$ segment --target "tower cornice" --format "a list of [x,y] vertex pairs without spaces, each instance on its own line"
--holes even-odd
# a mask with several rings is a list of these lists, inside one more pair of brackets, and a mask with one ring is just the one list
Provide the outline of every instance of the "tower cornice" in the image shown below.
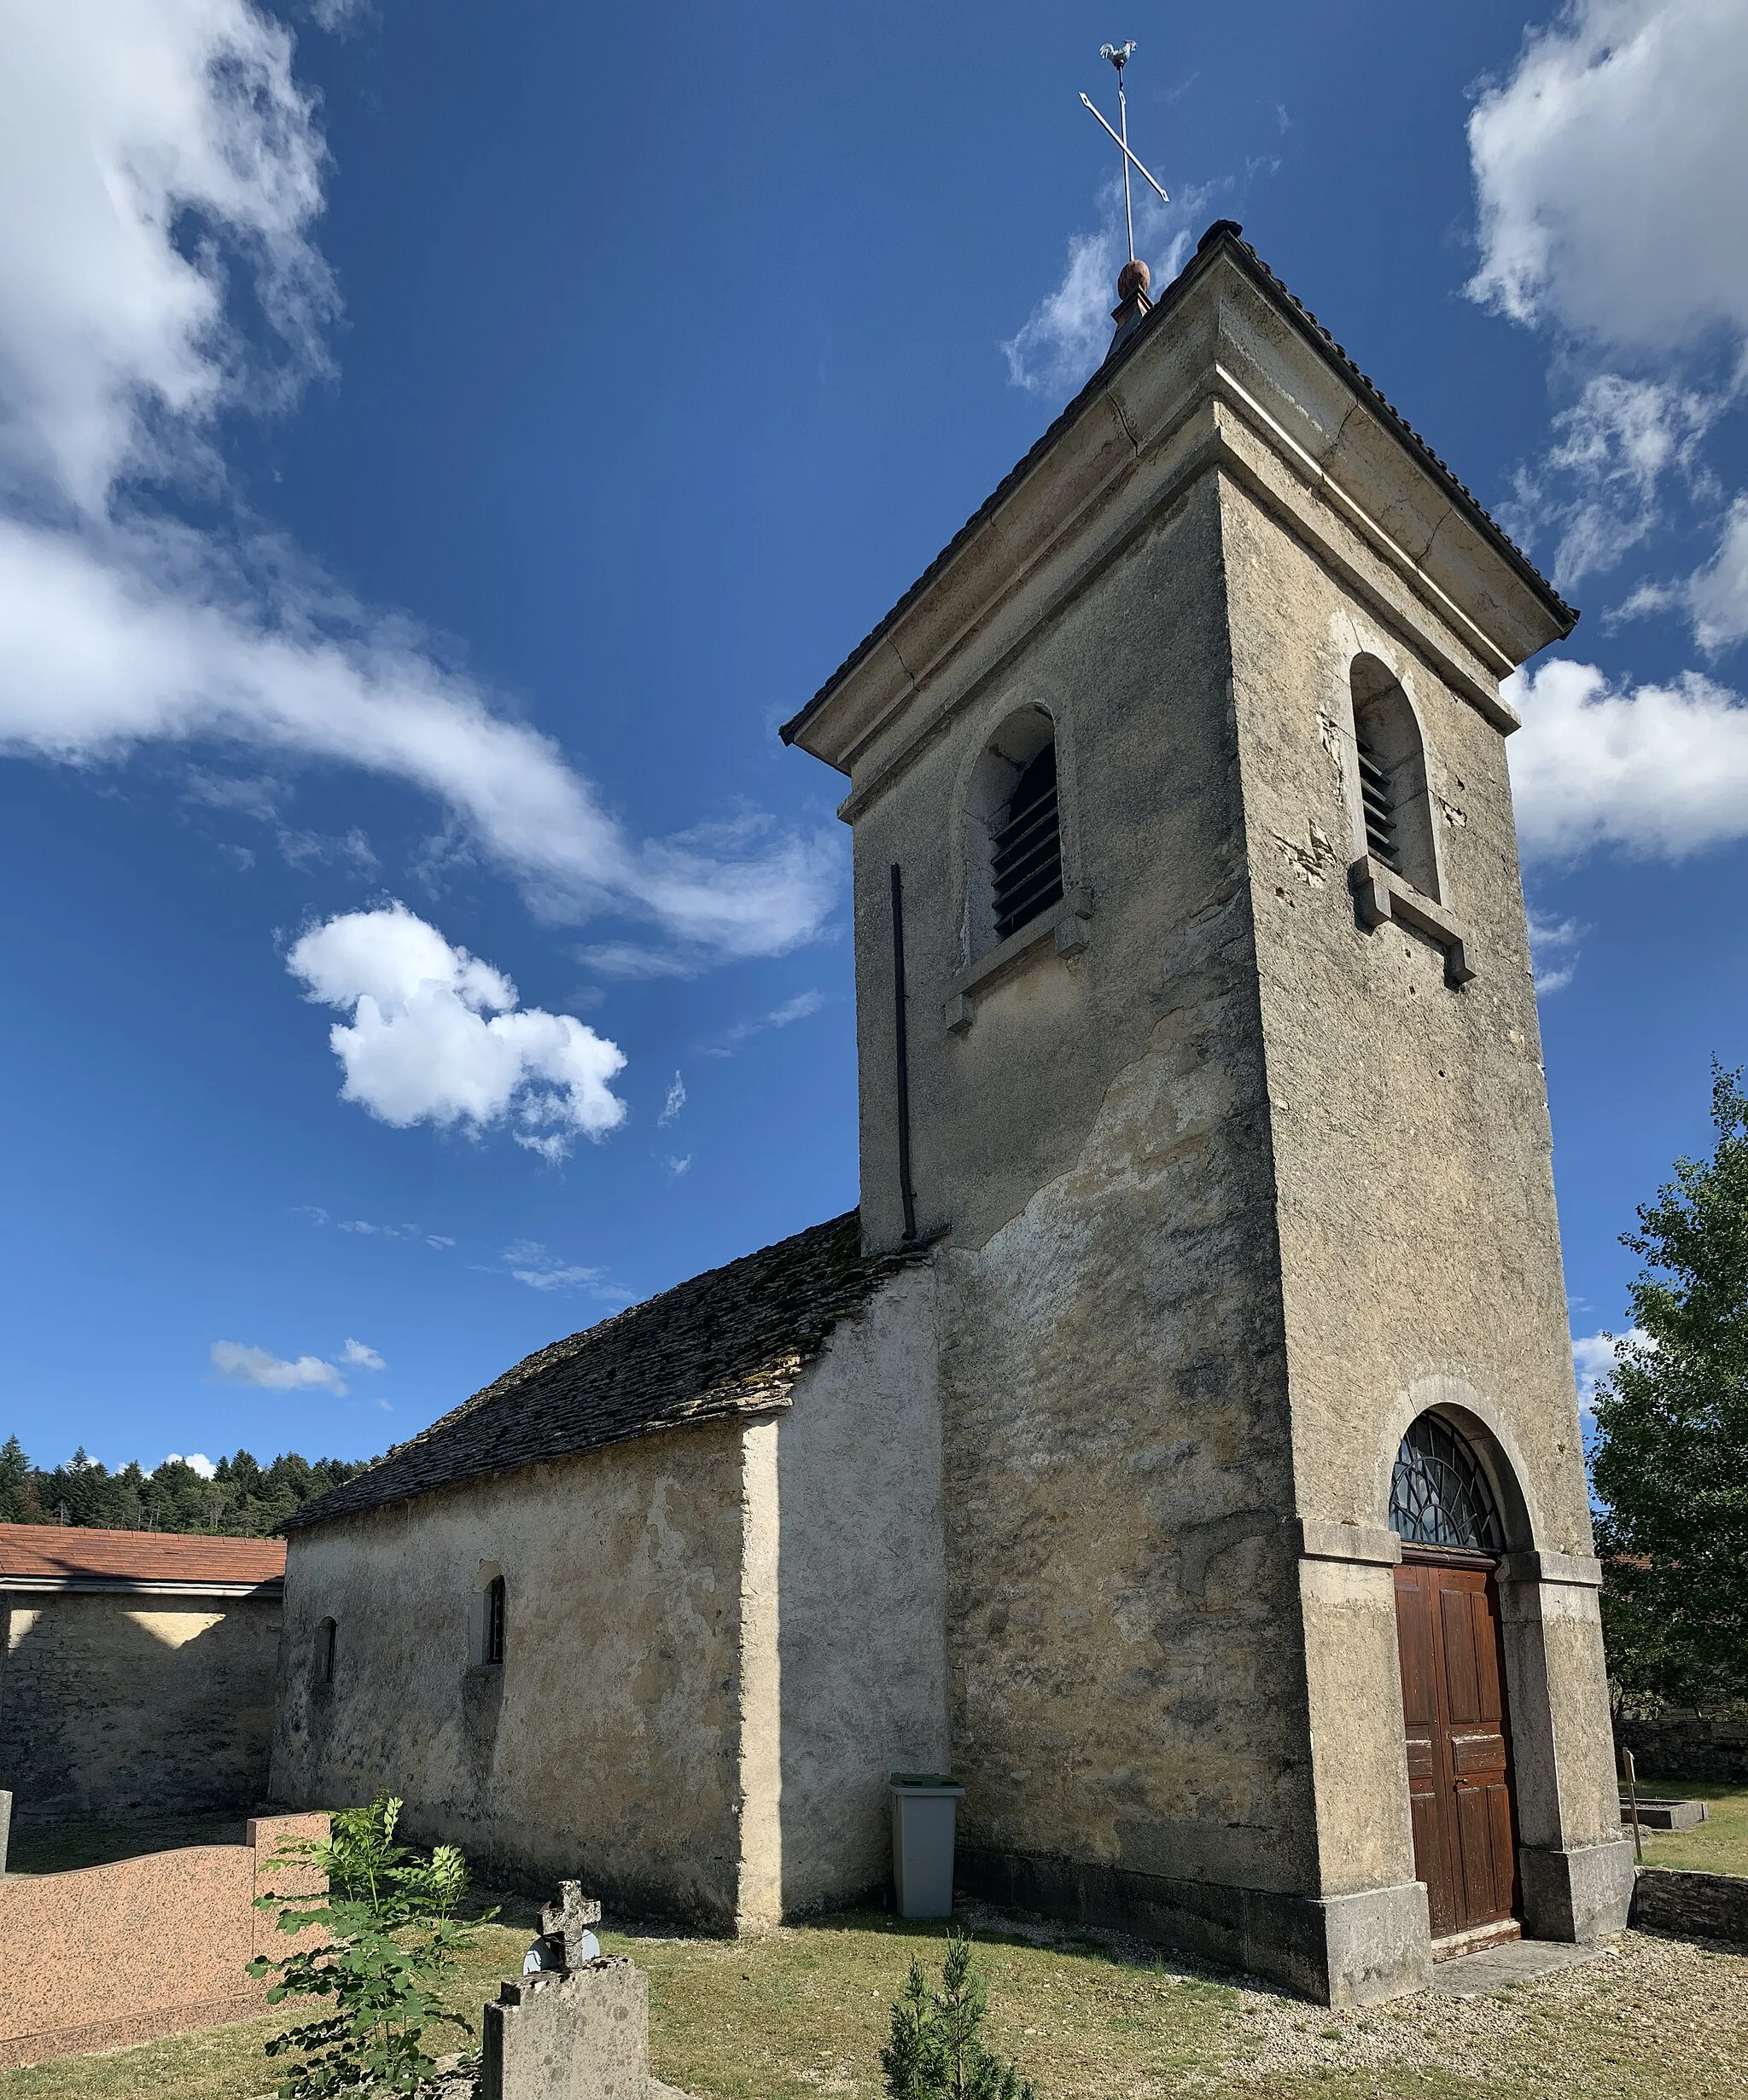
[[1195,258],[1017,468],[782,734],[854,778],[859,801],[907,748],[971,693],[1042,617],[1204,472],[1228,471],[1330,563],[1502,734],[1518,725],[1498,682],[1539,649],[1570,632],[1577,617],[1452,473],[1226,221],[1205,236]]

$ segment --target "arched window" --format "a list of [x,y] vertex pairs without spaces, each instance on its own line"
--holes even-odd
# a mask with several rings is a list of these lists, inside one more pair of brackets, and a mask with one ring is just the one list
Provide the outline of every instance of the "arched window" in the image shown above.
[[1004,723],[974,768],[967,811],[969,945],[974,957],[1005,939],[1060,902],[1064,893],[1054,724],[1043,708],[1028,707],[1018,710]]
[[1503,1539],[1493,1494],[1475,1454],[1454,1428],[1432,1413],[1426,1413],[1412,1423],[1400,1446],[1393,1474],[1390,1502],[1390,1525],[1404,1544],[1497,1553],[1502,1549]]
[[314,1672],[316,1683],[321,1686],[332,1688],[335,1678],[337,1625],[333,1617],[323,1617],[317,1628],[314,1649]]
[[495,1562],[481,1562],[477,1571],[470,1601],[469,1638],[469,1661],[474,1668],[502,1667],[505,1659],[507,1636],[507,1587],[501,1565]]
[[1435,902],[1440,896],[1425,751],[1413,709],[1397,678],[1378,659],[1361,655],[1350,666],[1350,684],[1366,851]]

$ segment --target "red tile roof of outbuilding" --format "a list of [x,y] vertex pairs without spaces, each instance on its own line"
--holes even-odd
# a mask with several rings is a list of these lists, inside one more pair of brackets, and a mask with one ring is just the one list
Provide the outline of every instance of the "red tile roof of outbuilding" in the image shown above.
[[236,1590],[283,1583],[287,1550],[283,1540],[114,1530],[73,1526],[0,1523],[0,1586],[13,1590],[40,1585],[48,1587],[95,1584],[167,1585]]

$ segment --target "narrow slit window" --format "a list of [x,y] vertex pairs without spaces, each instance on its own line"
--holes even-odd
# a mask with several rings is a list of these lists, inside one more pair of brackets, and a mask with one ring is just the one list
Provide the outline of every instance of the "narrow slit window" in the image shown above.
[[315,1649],[315,1678],[318,1684],[329,1688],[335,1684],[335,1673],[337,1628],[335,1620],[329,1616],[321,1620],[317,1630]]
[[505,1659],[506,1637],[506,1592],[504,1579],[499,1574],[488,1584],[486,1593],[483,1661],[488,1666],[502,1666]]
[[1006,806],[999,811],[990,830],[990,866],[996,940],[1000,942],[1061,899],[1063,893],[1055,742],[1052,740],[1024,765]]

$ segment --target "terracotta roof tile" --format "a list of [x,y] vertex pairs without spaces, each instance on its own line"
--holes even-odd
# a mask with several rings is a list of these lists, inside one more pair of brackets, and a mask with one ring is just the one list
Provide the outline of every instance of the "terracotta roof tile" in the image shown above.
[[880,1284],[923,1251],[863,1256],[858,1213],[854,1211],[694,1278],[532,1355],[457,1409],[347,1481],[307,1504],[288,1521],[288,1529],[318,1523],[454,1485],[709,1420],[785,1406],[796,1378],[838,1321],[858,1312]]
[[114,1530],[73,1526],[0,1523],[0,1579],[10,1585],[33,1579],[57,1584],[67,1581],[110,1580],[224,1585],[278,1583],[284,1575],[286,1550],[283,1540]]

